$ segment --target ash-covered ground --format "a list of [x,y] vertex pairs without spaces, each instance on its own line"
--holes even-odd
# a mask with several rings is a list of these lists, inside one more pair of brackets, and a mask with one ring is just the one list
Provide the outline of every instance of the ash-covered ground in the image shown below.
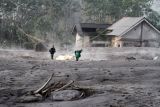
[[[125,49],[120,51],[120,48],[118,51],[111,49],[106,50],[107,54],[101,54],[93,55],[93,50],[90,50],[91,53],[87,53],[85,56],[85,49],[83,52],[81,60],[77,62],[73,60],[62,61],[52,60],[51,61],[48,52],[41,53],[43,52],[38,53],[31,51],[19,50],[15,51],[15,50],[10,51],[6,50],[0,50],[0,107],[160,107],[160,70],[159,49],[139,49]],[[67,81],[74,80],[76,85],[96,90],[94,93],[84,98],[72,101],[55,101],[45,100],[40,102],[32,103],[16,103],[16,99],[28,91],[35,90],[42,86],[52,73],[56,75],[62,77],[53,77],[53,82],[59,80],[63,81]],[[134,57],[134,61],[127,58]]]

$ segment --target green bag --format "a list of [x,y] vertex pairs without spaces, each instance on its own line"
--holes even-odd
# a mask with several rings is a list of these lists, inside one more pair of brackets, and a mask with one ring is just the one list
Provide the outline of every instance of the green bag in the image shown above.
[[75,54],[75,56],[79,58],[80,56],[81,58],[80,52],[76,51]]
[[81,56],[81,54],[82,50],[79,50],[75,51],[75,55],[77,62]]

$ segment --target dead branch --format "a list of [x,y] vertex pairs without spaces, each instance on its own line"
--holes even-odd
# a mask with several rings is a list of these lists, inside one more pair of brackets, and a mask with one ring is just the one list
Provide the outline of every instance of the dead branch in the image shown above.
[[55,90],[54,92],[56,92],[64,89],[71,85],[73,82],[74,84],[74,81],[70,81],[69,83],[60,88]]
[[39,42],[43,43],[44,41],[31,35],[26,33],[23,29],[17,26],[18,30],[22,33],[28,38],[32,41],[34,42],[38,42],[39,44]]
[[52,78],[54,74],[51,75],[51,76],[44,85],[35,91],[34,94],[38,94],[39,93],[48,85]]
[[43,89],[42,94],[50,92],[55,90],[57,87],[58,86],[62,83],[60,81],[57,83],[51,84],[51,85]]
[[48,90],[52,90],[50,89],[55,86],[55,82],[54,84],[52,84],[42,90],[42,93],[46,93]]

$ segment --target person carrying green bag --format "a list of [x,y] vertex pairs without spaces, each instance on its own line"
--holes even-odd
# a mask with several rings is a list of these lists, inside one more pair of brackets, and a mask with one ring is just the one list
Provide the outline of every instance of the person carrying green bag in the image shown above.
[[76,50],[75,53],[76,61],[78,61],[81,56],[82,49],[80,50]]

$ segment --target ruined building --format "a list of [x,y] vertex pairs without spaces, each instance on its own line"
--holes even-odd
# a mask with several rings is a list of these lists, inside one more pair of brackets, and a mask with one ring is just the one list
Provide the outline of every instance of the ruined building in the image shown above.
[[77,48],[90,47],[157,47],[159,46],[160,36],[160,31],[153,26],[145,17],[125,17],[123,18],[111,25],[107,24],[100,24],[86,23],[76,24],[73,29],[73,33],[76,37],[76,46]]

